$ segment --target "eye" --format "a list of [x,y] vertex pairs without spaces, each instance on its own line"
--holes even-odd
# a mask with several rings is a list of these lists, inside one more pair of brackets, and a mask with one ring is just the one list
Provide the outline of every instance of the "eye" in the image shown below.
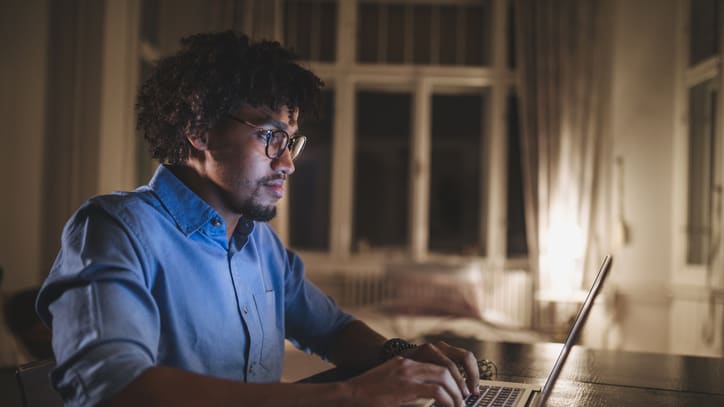
[[263,138],[266,141],[264,142],[268,142],[272,139],[273,135],[273,131],[268,129],[260,129],[259,132],[259,136]]

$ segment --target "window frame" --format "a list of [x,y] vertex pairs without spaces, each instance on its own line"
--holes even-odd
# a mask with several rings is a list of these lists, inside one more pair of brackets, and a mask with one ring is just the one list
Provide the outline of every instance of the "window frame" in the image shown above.
[[[693,66],[689,66],[690,20],[691,0],[679,2],[679,13],[678,30],[679,34],[678,75],[678,83],[676,97],[676,114],[674,150],[674,195],[673,199],[674,211],[673,249],[672,257],[674,274],[671,281],[675,286],[706,287],[711,283],[706,264],[690,264],[687,259],[688,241],[688,211],[689,199],[688,195],[689,147],[690,128],[689,121],[689,97],[691,89],[712,79],[718,84],[717,116],[715,120],[717,142],[715,182],[721,188],[724,182],[724,101],[724,74],[721,69],[724,62],[724,27],[719,26],[719,54],[703,60]],[[719,20],[724,22],[724,3],[719,8]],[[719,276],[711,276],[724,284],[724,272]],[[720,256],[724,255],[724,240],[719,245]],[[717,225],[711,224],[722,232],[724,225]],[[720,191],[719,200],[724,199]],[[712,222],[716,221],[716,217],[712,217]]]
[[[430,151],[432,98],[434,94],[458,89],[467,92],[490,87],[489,111],[484,115],[491,120],[483,125],[483,133],[488,135],[481,145],[487,165],[481,165],[481,191],[486,200],[481,204],[485,211],[481,215],[481,240],[486,242],[484,259],[497,265],[527,269],[528,257],[506,259],[507,157],[506,103],[509,90],[516,87],[516,77],[508,66],[507,46],[508,0],[491,0],[492,12],[492,65],[483,67],[425,65],[369,64],[357,62],[357,21],[358,3],[366,0],[338,1],[337,58],[333,63],[306,61],[306,65],[322,79],[335,93],[333,132],[332,165],[329,246],[327,251],[298,250],[308,265],[321,265],[330,261],[366,259],[374,263],[395,260],[419,262],[432,261],[470,261],[471,256],[432,253],[428,250],[429,226],[428,222],[431,156]],[[353,204],[354,196],[356,93],[361,90],[383,90],[402,90],[410,92],[413,102],[411,114],[411,145],[409,205],[409,238],[407,250],[403,253],[391,253],[384,250],[356,254],[353,250]],[[289,227],[287,203],[279,206],[279,216],[274,225],[282,240],[287,242]],[[408,1],[392,0],[388,3],[412,3]],[[480,256],[472,256],[474,260],[480,260]]]

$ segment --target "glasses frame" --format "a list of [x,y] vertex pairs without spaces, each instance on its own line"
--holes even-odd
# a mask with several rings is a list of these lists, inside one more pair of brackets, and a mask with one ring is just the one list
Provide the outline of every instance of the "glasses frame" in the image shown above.
[[[226,114],[226,117],[245,125],[257,129],[259,135],[265,142],[265,154],[270,159],[278,159],[283,155],[285,150],[289,149],[292,160],[294,160],[300,156],[307,141],[307,137],[302,135],[292,137],[285,131],[281,129],[267,129],[230,114]],[[270,143],[274,136],[280,133],[284,136],[282,146],[275,155],[270,154],[269,149]],[[295,146],[299,143],[301,143],[300,147],[295,151]]]

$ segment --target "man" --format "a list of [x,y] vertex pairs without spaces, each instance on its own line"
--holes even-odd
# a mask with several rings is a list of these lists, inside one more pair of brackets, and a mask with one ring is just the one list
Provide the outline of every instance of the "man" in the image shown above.
[[[461,405],[463,396],[477,391],[478,369],[472,353],[441,343],[414,347],[398,339],[388,340],[341,310],[305,278],[302,261],[285,248],[266,222],[274,217],[276,202],[283,196],[285,181],[294,171],[294,161],[307,140],[298,134],[300,117],[312,110],[322,83],[315,75],[295,63],[291,54],[273,42],[250,43],[247,37],[229,32],[196,35],[183,40],[181,52],[160,62],[138,97],[138,122],[154,157],[163,162],[148,185],[131,192],[91,198],[73,215],[64,228],[60,253],[38,298],[38,312],[53,329],[53,346],[58,364],[51,378],[68,405],[305,405],[355,405],[394,406],[420,397],[435,398],[441,406]],[[285,336],[304,351],[313,352],[343,368],[367,372],[347,381],[325,384],[279,384]],[[466,371],[467,382],[457,366]]]

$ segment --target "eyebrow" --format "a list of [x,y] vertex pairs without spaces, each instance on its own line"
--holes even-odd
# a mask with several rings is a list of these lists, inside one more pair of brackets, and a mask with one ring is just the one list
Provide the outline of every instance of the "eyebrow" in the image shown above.
[[[275,127],[288,133],[289,126],[285,123],[277,120],[269,116],[267,116],[267,117],[263,119],[262,124],[256,124],[260,126],[263,125],[271,125]],[[288,134],[292,137],[299,135],[298,126],[296,131],[292,134]]]

